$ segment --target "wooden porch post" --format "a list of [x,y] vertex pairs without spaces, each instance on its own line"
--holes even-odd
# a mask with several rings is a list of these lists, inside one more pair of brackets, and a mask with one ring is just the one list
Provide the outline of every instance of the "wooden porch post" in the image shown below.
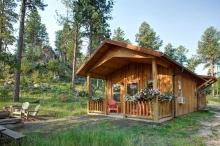
[[[157,68],[157,63],[155,57],[152,61],[152,71],[153,85],[153,89],[157,89],[157,77],[158,73]],[[153,113],[154,113],[153,117],[154,121],[158,121],[159,119],[159,109],[158,96],[155,100],[155,102],[153,104]]]
[[91,97],[92,97],[92,93],[91,84],[91,79],[89,73],[87,76],[87,88],[88,96]]
[[107,78],[105,81],[105,93],[104,97],[105,95],[104,100],[104,114],[107,115],[108,114],[107,111],[107,100],[108,102],[107,97]]
[[[87,91],[89,98],[92,96],[91,87],[91,80],[90,75],[87,75],[87,82],[86,83],[87,87]],[[87,113],[89,113],[90,106],[89,108],[90,105],[89,102],[90,104],[90,99],[88,99],[87,104]]]

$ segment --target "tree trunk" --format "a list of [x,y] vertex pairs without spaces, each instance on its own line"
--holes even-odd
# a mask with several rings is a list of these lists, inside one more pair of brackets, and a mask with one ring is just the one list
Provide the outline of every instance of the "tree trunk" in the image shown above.
[[[210,68],[211,76],[215,77],[213,76],[215,76],[214,71],[214,61],[212,60],[210,60]],[[215,88],[213,87],[215,87],[213,83],[212,85],[212,95],[214,98],[215,94]]]
[[[1,22],[0,27],[0,35],[4,34],[3,33],[3,26],[4,28],[3,24],[4,26],[3,22],[3,18],[2,18],[4,14],[3,11],[4,13],[4,9],[3,2],[4,1],[0,0],[0,4],[1,8],[0,14],[2,17],[0,19],[0,24]],[[1,35],[0,38],[0,53],[3,52],[3,39]]]
[[[3,42],[1,38],[0,39],[0,53],[4,52],[3,51]],[[1,31],[0,33],[1,35]]]
[[76,63],[76,54],[78,46],[78,39],[79,35],[78,37],[79,31],[79,27],[77,23],[76,25],[76,29],[75,27],[76,30],[74,34],[74,44],[73,53],[72,68],[72,90],[75,91],[75,77]]
[[89,56],[91,56],[92,52],[92,48],[93,38],[92,32],[93,34],[92,30],[94,30],[92,28],[93,26],[91,22],[90,23],[89,37],[89,44],[88,48],[89,46],[88,51]]
[[22,0],[21,4],[20,15],[19,33],[18,44],[18,48],[16,54],[17,52],[16,57],[17,65],[15,69],[15,79],[14,96],[14,102],[15,102],[19,101],[20,85],[20,81],[21,65],[22,53],[23,47],[23,43],[24,27],[24,22],[26,10],[26,0]]

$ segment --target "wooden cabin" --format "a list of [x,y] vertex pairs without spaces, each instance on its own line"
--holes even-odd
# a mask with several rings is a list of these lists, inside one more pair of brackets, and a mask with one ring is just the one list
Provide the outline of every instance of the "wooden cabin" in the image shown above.
[[[183,115],[206,107],[206,97],[202,91],[208,86],[215,82],[217,79],[207,76],[203,76],[197,75],[159,51],[155,51],[149,48],[143,48],[129,44],[111,40],[107,40],[102,43],[81,67],[77,70],[77,75],[87,77],[87,88],[89,96],[92,97],[91,78],[101,79],[105,80],[105,93],[102,100],[93,100],[89,97],[88,105],[88,113],[93,114],[116,115],[136,119],[156,122],[160,122],[174,118],[174,117]],[[160,102],[157,97],[153,100],[125,101],[125,95],[138,92],[151,85],[155,89],[159,89],[161,93],[166,92],[171,92],[177,97],[170,101]],[[115,113],[108,110],[108,102],[112,99],[116,102],[118,109]]]

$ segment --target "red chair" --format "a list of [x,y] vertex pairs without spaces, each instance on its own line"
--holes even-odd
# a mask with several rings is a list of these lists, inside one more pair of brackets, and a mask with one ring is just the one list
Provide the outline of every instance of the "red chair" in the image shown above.
[[112,99],[111,98],[108,102],[108,106],[107,104],[108,108],[108,112],[111,113],[109,112],[114,112],[118,113],[119,109],[118,111],[118,106],[116,101]]

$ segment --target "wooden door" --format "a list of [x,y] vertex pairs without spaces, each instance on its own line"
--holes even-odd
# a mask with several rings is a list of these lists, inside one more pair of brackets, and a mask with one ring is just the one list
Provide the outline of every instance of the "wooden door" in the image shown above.
[[124,85],[121,83],[115,83],[113,84],[112,85],[112,99],[116,101],[119,108],[119,113],[122,113],[123,111],[124,94]]

